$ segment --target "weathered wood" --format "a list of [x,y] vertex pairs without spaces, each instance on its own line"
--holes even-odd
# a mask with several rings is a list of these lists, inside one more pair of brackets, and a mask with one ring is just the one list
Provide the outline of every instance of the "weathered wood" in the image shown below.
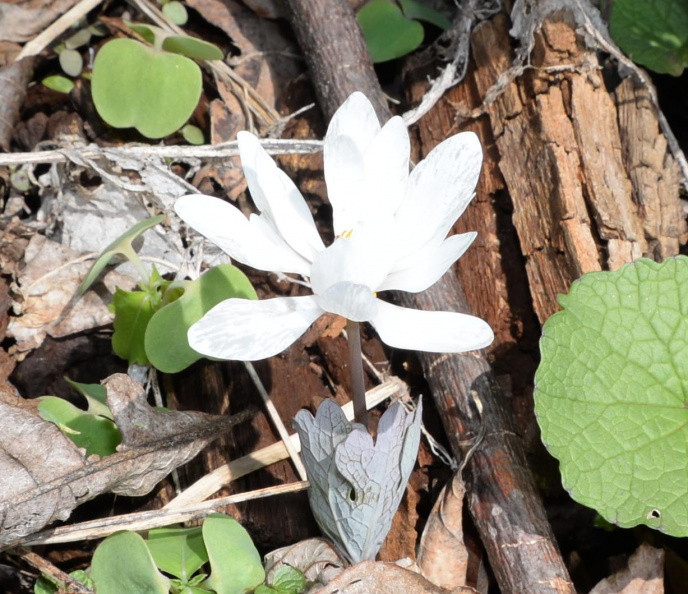
[[[556,294],[567,292],[572,281],[585,272],[614,268],[642,256],[661,258],[676,254],[686,232],[680,209],[677,166],[668,151],[646,91],[629,78],[623,81],[605,80],[597,56],[576,33],[572,15],[561,11],[545,21],[541,32],[536,33],[531,69],[512,83],[488,109],[490,129],[486,131],[497,150],[496,160],[513,205],[513,220],[523,254],[535,312],[542,323],[558,309]],[[509,21],[501,15],[475,32],[472,52],[476,63],[471,82],[483,97],[514,58],[508,38]],[[606,86],[615,82],[620,83],[612,93]]]
[[[488,435],[467,468],[470,511],[480,532],[494,571],[503,592],[574,592],[573,588],[555,542],[531,474],[526,464],[524,451],[509,419],[508,406],[483,353],[460,355],[435,355],[420,352],[419,356],[456,456],[460,457],[464,451],[462,440],[478,434],[480,420],[472,400],[471,391],[477,392],[484,404]],[[351,92],[361,89],[371,94],[374,100],[380,95],[376,80],[371,80],[369,62],[349,53],[351,47],[361,43],[342,38],[347,36],[362,37],[355,23],[345,26],[335,34],[329,26],[333,21],[323,19],[323,5],[338,4],[333,0],[309,2],[309,11],[302,11],[301,0],[290,0],[292,12],[300,16],[294,22],[303,51],[313,68],[314,80],[325,113],[328,119]],[[456,276],[446,275],[441,281],[421,295],[401,294],[396,299],[401,305],[423,309],[470,311]],[[356,67],[366,79],[364,86],[358,86],[350,73]],[[347,76],[342,80],[339,65],[347,63]],[[339,19],[354,17],[349,12],[339,9]],[[475,275],[483,274],[479,268]]]

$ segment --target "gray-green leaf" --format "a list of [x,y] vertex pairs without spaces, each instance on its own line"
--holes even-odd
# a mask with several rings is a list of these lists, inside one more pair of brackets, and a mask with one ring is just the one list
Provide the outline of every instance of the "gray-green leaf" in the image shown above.
[[379,421],[377,443],[361,425],[349,423],[340,407],[330,400],[326,400],[319,407],[315,418],[306,410],[299,411],[293,421],[300,438],[304,462],[311,485],[309,499],[312,511],[323,533],[332,540],[352,564],[374,559],[391,527],[393,517],[404,493],[407,481],[416,460],[420,438],[421,403],[414,413],[408,413],[398,401],[389,408]]

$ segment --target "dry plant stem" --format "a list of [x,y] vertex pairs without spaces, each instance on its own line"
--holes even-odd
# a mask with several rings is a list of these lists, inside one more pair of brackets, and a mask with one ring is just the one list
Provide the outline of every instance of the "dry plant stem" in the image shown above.
[[142,531],[196,519],[207,515],[220,507],[282,494],[293,493],[307,489],[310,485],[306,480],[293,483],[269,487],[248,492],[229,496],[172,510],[167,509],[146,511],[110,517],[42,531],[35,534],[24,540],[22,544],[29,545],[65,543],[102,538],[121,530]]
[[71,26],[76,23],[91,10],[103,2],[103,0],[82,0],[60,17],[51,25],[30,41],[26,43],[15,59],[15,62],[25,57],[38,54]]
[[365,387],[363,367],[360,331],[359,323],[347,319],[347,335],[349,351],[350,369],[352,382],[353,396],[354,418],[355,422],[362,424],[368,430],[368,417],[366,403]]
[[[179,509],[206,499],[238,478],[250,473],[287,458],[288,453],[284,442],[279,442],[217,468],[197,481],[165,506],[165,509]],[[391,377],[382,384],[370,390],[366,395],[366,403],[369,410],[391,397],[402,397],[408,394],[408,386],[397,377]],[[349,421],[353,420],[353,403],[349,402],[341,408]],[[300,442],[297,434],[293,434],[289,437],[295,449],[300,452]]]
[[[467,465],[466,478],[470,512],[480,533],[502,593],[545,592],[571,593],[575,592],[556,544],[532,476],[529,470],[522,445],[511,424],[506,399],[495,380],[489,364],[482,352],[459,355],[442,355],[418,353],[455,456],[460,459],[464,452],[462,440],[476,436],[480,430],[480,417],[470,397],[471,391],[476,391],[485,408],[486,437]],[[311,0],[306,11],[303,0],[289,0],[294,23],[302,49],[313,69],[313,77],[325,116],[330,119],[337,107],[354,91],[365,91],[375,105],[379,104],[382,93],[368,58],[350,54],[350,48],[364,42],[355,21],[348,26],[322,16],[335,5],[340,18],[355,18],[334,0]],[[395,299],[400,305],[417,309],[470,312],[464,293],[455,275],[448,273],[430,289],[417,295],[405,293]],[[348,72],[341,79],[338,64],[347,64]],[[340,38],[344,34],[356,36],[360,41]],[[382,118],[387,119],[391,116],[387,111]],[[355,83],[364,79],[360,86]]]
[[[69,147],[69,153],[90,160],[117,160],[126,157],[144,160],[148,158],[167,159],[181,161],[197,159],[206,160],[225,160],[230,157],[239,155],[237,140],[216,145],[192,146],[155,146],[141,145],[102,149],[94,145],[83,147]],[[322,140],[298,140],[264,139],[261,144],[270,155],[316,154],[322,151]],[[71,160],[63,149],[18,153],[0,154],[0,166],[46,163],[65,163]]]
[[299,454],[299,450],[294,447],[290,439],[290,437],[269,395],[255,369],[251,362],[243,362],[251,379],[259,392],[271,419],[280,436],[299,475],[302,480],[307,480],[307,473]]
[[77,594],[94,594],[92,590],[82,584],[49,562],[38,555],[22,547],[17,547],[16,551],[19,557],[43,574],[47,575],[56,580],[66,585],[70,593]]

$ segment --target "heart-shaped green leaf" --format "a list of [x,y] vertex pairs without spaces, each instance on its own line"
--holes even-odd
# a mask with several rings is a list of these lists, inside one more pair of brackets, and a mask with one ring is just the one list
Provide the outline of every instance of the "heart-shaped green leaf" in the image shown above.
[[133,532],[120,532],[107,537],[97,548],[92,559],[91,576],[96,585],[97,594],[118,594],[129,593],[168,594],[170,587],[170,580],[161,574],[157,569],[147,546],[142,537]]
[[451,27],[451,23],[444,15],[428,6],[417,0],[399,0],[399,3],[405,16],[410,19],[425,21],[443,30],[447,30]]
[[203,542],[201,527],[183,528],[175,526],[154,529],[149,532],[147,543],[152,556],[158,568],[180,579],[183,585],[187,585],[193,574],[201,568],[208,560],[208,555]]
[[132,244],[133,240],[146,231],[164,220],[164,215],[159,215],[139,222],[107,246],[96,260],[87,274],[77,291],[77,295],[80,296],[84,294],[100,274],[107,264],[118,254],[130,255],[133,251]]
[[130,39],[115,39],[105,44],[98,53],[93,66],[92,92],[94,103],[99,114],[107,123],[117,128],[134,127],[145,136],[151,138],[161,138],[179,129],[192,114],[199,100],[202,88],[202,78],[200,69],[194,62],[183,56],[157,50]]
[[237,521],[230,517],[219,514],[211,514],[204,522],[202,529],[205,544],[210,560],[212,572],[210,577],[204,582],[203,587],[210,588],[218,594],[235,594],[252,590],[264,581],[265,575],[260,555],[247,532]]
[[121,443],[122,437],[120,431],[112,421],[96,415],[82,411],[64,399],[52,396],[39,397],[39,414],[43,419],[54,423],[63,429],[64,433],[79,447],[86,449],[86,457],[96,454],[102,457],[115,453],[117,446]]
[[223,56],[222,52],[218,47],[214,45],[196,38],[184,35],[168,35],[162,43],[162,49],[194,59],[205,60],[222,60]]
[[570,293],[559,298],[564,309],[545,322],[541,343],[542,359],[536,375],[535,404],[543,440],[552,454],[559,459],[564,484],[574,499],[597,510],[606,520],[624,527],[645,524],[675,536],[688,536],[688,338],[688,258],[681,256],[658,264],[650,260],[639,260],[614,272],[598,272],[585,275],[572,285]]
[[189,346],[187,337],[188,329],[213,307],[222,301],[233,297],[249,299],[257,299],[255,291],[246,276],[236,267],[229,265],[221,265],[213,268],[194,281],[186,283],[184,293],[180,298],[160,309],[151,319],[145,334],[145,350],[148,359],[153,366],[166,373],[175,373],[184,369],[202,357]]
[[372,0],[357,13],[357,18],[362,29],[364,37],[373,61],[377,63],[394,59],[407,54],[414,50],[422,43],[424,36],[424,31],[421,24],[405,17],[397,5],[387,0]]

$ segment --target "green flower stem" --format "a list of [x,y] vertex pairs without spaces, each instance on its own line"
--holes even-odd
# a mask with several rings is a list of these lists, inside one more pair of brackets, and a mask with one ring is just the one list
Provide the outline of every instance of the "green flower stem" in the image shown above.
[[130,245],[121,247],[121,252],[137,270],[141,278],[140,286],[144,286],[152,290],[151,283],[151,278],[143,265],[136,252]]
[[347,336],[349,348],[350,367],[352,380],[353,394],[354,416],[355,421],[362,424],[367,429],[368,427],[368,417],[365,392],[364,374],[363,369],[361,343],[359,323],[347,319]]

